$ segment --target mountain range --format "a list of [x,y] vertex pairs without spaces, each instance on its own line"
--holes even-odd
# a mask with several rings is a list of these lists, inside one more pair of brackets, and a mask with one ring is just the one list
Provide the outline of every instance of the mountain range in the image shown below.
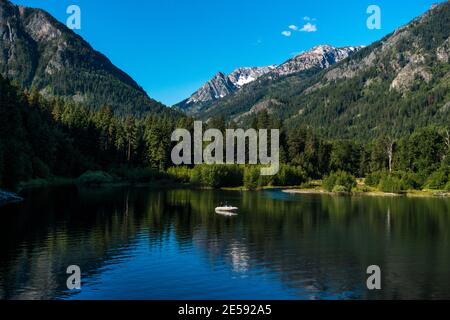
[[150,98],[144,90],[127,74],[112,64],[108,58],[96,51],[83,39],[44,11],[15,5],[7,0],[0,0],[0,74],[11,79],[24,88],[39,91],[44,97],[61,96],[85,105],[89,108],[97,110],[106,105],[110,106],[118,116],[134,115],[139,116],[155,112],[164,114],[179,110],[198,119],[205,120],[220,117],[242,126],[249,126],[255,117],[263,111],[282,120],[287,128],[305,125],[313,127],[327,137],[368,139],[386,132],[396,135],[412,132],[417,128],[434,124],[447,126],[450,122],[450,66],[449,62],[450,46],[450,5],[448,1],[431,7],[427,12],[378,41],[367,47],[353,46],[338,48],[328,45],[317,46],[278,65],[240,68],[227,75],[220,72],[190,97],[171,108],[167,108],[162,104]]
[[167,111],[164,105],[148,97],[147,93],[127,74],[112,64],[108,58],[99,52],[95,51],[88,43],[75,33],[43,10],[17,6],[6,0],[0,0],[0,74],[11,79],[24,88],[35,89],[45,96],[62,96],[84,104],[93,109],[98,109],[105,105],[111,106],[116,113],[122,115],[140,115],[148,111],[155,112]]
[[245,85],[256,80],[263,75],[268,73],[276,67],[274,66],[267,67],[248,67],[238,68],[228,75],[221,72],[218,73],[204,85],[187,99],[174,106],[191,115],[201,111],[201,108],[204,104],[221,99],[228,95],[237,91]]
[[[287,128],[305,125],[312,127],[329,137],[368,139],[387,132],[394,136],[412,132],[417,128],[434,124],[448,126],[450,122],[450,4],[449,1],[433,6],[427,12],[378,41],[351,54],[342,53],[339,59],[314,67],[314,63],[308,64],[304,67],[296,62],[302,55],[293,59],[293,69],[289,69],[283,74],[268,73],[227,96],[204,105],[195,116],[204,120],[221,116],[242,126],[249,125],[256,114],[264,111],[283,120]],[[316,63],[321,51],[325,56],[330,47],[318,47],[307,53]],[[300,71],[295,73],[290,70]]]
[[255,81],[261,77],[268,74],[272,77],[277,77],[290,75],[307,70],[316,70],[325,69],[347,58],[363,47],[350,47],[338,48],[328,45],[319,45],[304,53],[299,54],[283,63],[279,65],[273,65],[265,67],[248,67],[238,68],[228,75],[221,72],[217,74],[189,98],[175,105],[175,108],[180,109],[189,115],[196,116],[206,111],[213,103],[239,91],[246,85]]

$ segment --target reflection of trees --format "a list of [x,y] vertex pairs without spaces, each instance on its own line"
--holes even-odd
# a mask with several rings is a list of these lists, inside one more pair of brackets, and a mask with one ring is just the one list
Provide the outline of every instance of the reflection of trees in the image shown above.
[[[433,292],[450,295],[449,281],[439,282],[438,277],[449,279],[449,231],[450,221],[448,200],[426,199],[313,196],[303,196],[296,201],[272,199],[261,193],[245,193],[233,203],[241,208],[239,216],[231,219],[215,216],[211,208],[221,199],[217,194],[207,191],[200,193],[183,191],[183,196],[174,191],[169,197],[184,207],[189,207],[195,214],[189,216],[189,220],[180,225],[194,232],[194,240],[197,246],[202,246],[212,259],[228,259],[233,245],[247,246],[246,269],[267,267],[280,275],[287,286],[300,289],[307,286],[311,292],[318,290],[334,292],[357,291],[351,297],[372,298],[410,298],[419,296],[418,281],[424,286],[428,283],[439,284],[434,289],[430,288],[427,294],[419,292],[425,298]],[[366,267],[372,264],[379,264],[384,271],[386,290],[379,293],[369,295],[365,289]],[[427,265],[427,261],[433,261],[433,265]],[[387,221],[388,211],[391,217]],[[206,234],[197,237],[200,232]]]
[[60,192],[37,191],[28,198],[33,199],[17,210],[7,207],[7,223],[0,226],[2,240],[6,237],[10,242],[1,241],[0,287],[3,291],[0,298],[15,299],[50,299],[55,297],[56,291],[60,294],[65,291],[66,269],[69,265],[75,264],[80,266],[84,276],[93,276],[114,255],[119,255],[133,244],[139,225],[139,217],[137,213],[144,203],[139,199],[129,200],[128,215],[126,215],[126,196],[123,191],[113,190],[71,190],[69,193],[67,189]]
[[[380,298],[407,297],[431,297],[431,292],[450,295],[449,254],[449,231],[450,221],[448,200],[432,199],[380,198],[356,197],[303,196],[297,201],[281,201],[269,199],[260,193],[244,193],[240,204],[241,210],[239,218],[233,220],[232,231],[226,230],[221,224],[217,224],[209,232],[216,231],[214,246],[223,246],[222,250],[213,249],[203,244],[208,251],[224,256],[230,250],[225,247],[236,241],[243,241],[248,247],[250,269],[265,266],[280,274],[286,285],[290,287],[303,287],[306,283],[309,287],[334,292],[361,289],[354,295],[364,298],[376,297]],[[364,287],[366,278],[365,270],[371,263],[382,266],[386,290],[375,294],[368,295]],[[426,292],[419,292],[418,286],[425,286],[435,285]],[[386,228],[388,222],[386,215],[390,209],[389,229]],[[447,280],[439,281],[439,277]]]
[[[129,258],[129,249],[137,245],[139,238],[146,237],[151,246],[161,246],[173,235],[180,249],[196,246],[205,254],[205,261],[212,266],[218,262],[225,262],[234,273],[247,273],[264,270],[278,276],[289,290],[304,297],[329,297],[323,293],[333,294],[350,293],[340,296],[362,298],[431,298],[433,294],[445,298],[450,296],[449,251],[450,201],[443,199],[419,199],[321,196],[312,195],[281,197],[275,192],[230,192],[181,190],[167,191],[152,191],[145,188],[125,189],[38,191],[30,197],[34,200],[17,209],[7,207],[4,222],[0,227],[0,298],[52,298],[64,291],[66,267],[71,264],[79,264],[85,277],[93,277],[117,257]],[[384,277],[384,291],[368,294],[364,287],[366,279],[365,269],[372,264],[380,264]],[[215,214],[214,207],[226,201],[241,208],[237,217],[225,217]]]

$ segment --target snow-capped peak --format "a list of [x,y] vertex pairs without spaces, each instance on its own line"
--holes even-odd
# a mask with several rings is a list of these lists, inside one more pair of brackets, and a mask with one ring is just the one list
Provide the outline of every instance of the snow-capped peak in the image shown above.
[[330,45],[318,45],[310,50],[300,54],[280,65],[274,65],[263,67],[243,67],[236,69],[228,75],[221,72],[218,73],[201,88],[192,95],[192,96],[178,105],[183,109],[188,110],[192,105],[204,103],[224,98],[228,95],[237,91],[246,85],[253,82],[262,76],[271,73],[281,76],[289,75],[313,68],[319,68],[324,69],[348,57],[363,47],[351,47],[337,48]]

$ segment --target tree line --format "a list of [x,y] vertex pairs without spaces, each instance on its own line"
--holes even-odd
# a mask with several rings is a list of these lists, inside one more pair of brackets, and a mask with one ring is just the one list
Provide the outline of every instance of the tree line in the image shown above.
[[[323,187],[330,191],[349,191],[356,186],[356,177],[366,178],[366,185],[387,192],[398,192],[415,189],[450,190],[450,129],[445,127],[431,126],[418,129],[410,134],[401,136],[385,133],[365,143],[349,139],[329,139],[319,134],[314,128],[305,125],[292,128],[287,127],[277,116],[263,111],[252,117],[251,127],[257,129],[280,129],[280,157],[282,164],[280,172],[274,177],[263,177],[259,175],[259,167],[218,165],[214,166],[201,166],[197,168],[174,168],[169,171],[181,181],[213,187],[224,186],[245,186],[250,189],[271,185],[278,186],[298,186],[311,180],[324,179]],[[207,125],[224,131],[227,127],[235,128],[236,124],[226,122],[225,117],[215,117]]]
[[[427,188],[441,190],[450,188],[450,128],[431,126],[422,128],[403,136],[384,134],[364,143],[348,139],[332,139],[322,136],[310,126],[286,127],[279,118],[264,111],[254,115],[250,127],[257,129],[280,129],[280,149],[281,169],[276,177],[267,178],[258,175],[259,167],[221,165],[190,167],[173,167],[170,156],[173,146],[177,143],[171,141],[171,134],[177,128],[185,128],[193,132],[194,119],[173,114],[150,114],[144,117],[118,116],[111,107],[104,106],[97,112],[63,98],[44,98],[36,90],[24,91],[0,76],[0,188],[14,188],[21,182],[37,179],[46,179],[54,176],[76,178],[87,172],[103,171],[137,181],[140,173],[149,177],[165,177],[202,186],[216,187],[244,185],[251,189],[267,185],[299,185],[313,179],[329,178],[325,181],[347,181],[346,186],[332,185],[329,189],[345,190],[354,185],[346,176],[366,178],[367,185],[394,191]],[[224,117],[217,117],[210,120],[206,126],[224,131],[228,128],[236,128],[236,124],[226,121]]]
[[132,168],[147,167],[164,170],[170,165],[170,133],[177,127],[184,127],[189,119],[181,117],[174,113],[161,115],[151,114],[141,118],[131,116],[123,117],[115,115],[111,107],[104,106],[98,111],[93,111],[68,99],[58,98],[44,98],[35,90],[23,91],[0,76],[0,187],[15,188],[19,183],[33,179],[45,179],[53,176],[68,177],[77,177],[87,171],[110,170],[120,167]]

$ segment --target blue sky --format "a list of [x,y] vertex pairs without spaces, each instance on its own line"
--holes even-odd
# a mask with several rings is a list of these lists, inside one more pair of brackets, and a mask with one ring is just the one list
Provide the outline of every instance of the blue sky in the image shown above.
[[[435,0],[349,0],[345,1],[261,0],[130,0],[123,1],[90,0],[13,0],[13,3],[45,9],[64,24],[68,16],[65,11],[69,5],[76,4],[81,8],[82,28],[78,31],[94,48],[109,57],[112,62],[132,76],[152,97],[169,105],[183,100],[219,71],[230,72],[237,67],[248,66],[261,66],[281,63],[296,54],[319,44],[329,44],[337,46],[356,45],[367,45],[377,40],[426,11],[434,3],[443,1]],[[382,30],[369,30],[366,25],[368,5],[376,4],[381,8]],[[302,32],[289,29],[292,24],[302,29],[308,22],[317,28],[316,32]],[[291,37],[283,36],[282,31],[291,31]]]

